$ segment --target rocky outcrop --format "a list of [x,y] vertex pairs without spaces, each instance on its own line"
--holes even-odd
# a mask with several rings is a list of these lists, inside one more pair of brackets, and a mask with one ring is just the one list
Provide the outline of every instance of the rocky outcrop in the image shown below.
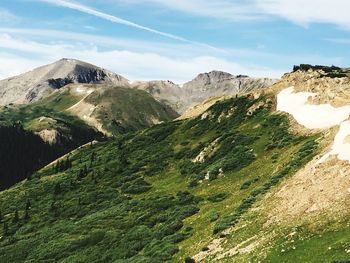
[[129,86],[128,80],[119,75],[113,73],[109,71],[81,61],[72,59],[62,59],[52,64],[43,66],[26,73],[0,81],[0,105],[5,105],[10,103],[23,104],[39,100],[53,92],[55,89],[59,89],[68,84],[73,83],[107,84],[111,84],[123,86]]
[[167,105],[173,109],[178,112],[182,112],[188,106],[182,101],[186,96],[185,92],[180,86],[176,84],[171,81],[160,81],[156,80],[154,81],[137,81],[132,83],[132,87],[146,91],[150,94],[156,99]]
[[217,97],[225,95],[233,95],[259,89],[269,87],[277,81],[273,79],[263,78],[251,78],[247,76],[243,75],[235,76],[229,73],[218,71],[211,71],[213,72],[199,74],[196,78],[189,82],[184,84],[183,88],[189,95],[190,93],[191,103],[195,104],[200,103],[210,97]]
[[[243,75],[232,75],[232,74],[220,71],[211,71],[213,72],[199,74],[197,77],[181,86],[175,84],[169,81],[136,82],[132,84],[133,87],[147,91],[157,99],[165,103],[170,106],[179,113],[182,114],[190,108],[202,103],[210,98],[215,97],[229,96],[269,87],[277,81],[277,80],[265,78],[253,78]],[[192,114],[186,114],[187,116]]]

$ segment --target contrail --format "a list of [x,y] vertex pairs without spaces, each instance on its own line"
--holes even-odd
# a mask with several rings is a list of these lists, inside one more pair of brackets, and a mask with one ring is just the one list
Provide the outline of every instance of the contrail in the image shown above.
[[44,2],[58,6],[64,7],[75,10],[101,18],[110,21],[114,23],[120,24],[132,27],[146,31],[166,37],[172,39],[179,41],[186,42],[192,44],[204,46],[211,49],[222,52],[223,50],[217,48],[203,43],[192,41],[182,37],[168,33],[160,31],[144,26],[140,25],[124,19],[111,15],[104,13],[93,8],[79,3],[65,0],[37,0],[41,2]]

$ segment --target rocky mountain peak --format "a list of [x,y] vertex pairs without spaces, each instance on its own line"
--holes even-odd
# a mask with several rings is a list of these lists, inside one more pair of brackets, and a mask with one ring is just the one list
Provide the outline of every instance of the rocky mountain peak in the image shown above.
[[0,105],[5,105],[11,103],[21,104],[39,100],[52,92],[56,89],[59,89],[67,84],[76,83],[105,84],[109,84],[121,86],[129,86],[128,80],[121,76],[104,69],[76,59],[63,58],[51,64],[40,67],[26,73],[0,81]]
[[[213,71],[206,73],[202,73],[200,74],[191,81],[194,82],[200,83],[206,85],[210,85],[208,84],[220,82],[233,79],[235,78],[235,76],[229,73],[221,71]],[[185,84],[184,87],[189,86]],[[186,83],[189,84],[190,82]]]

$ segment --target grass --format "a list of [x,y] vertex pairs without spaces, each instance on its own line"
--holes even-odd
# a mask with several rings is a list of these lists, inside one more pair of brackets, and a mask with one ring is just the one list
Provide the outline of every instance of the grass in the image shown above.
[[[274,115],[269,104],[250,117],[246,113],[251,106],[268,98],[253,99],[248,96],[219,102],[209,109],[209,116],[207,120],[198,119],[165,123],[148,129],[128,134],[84,148],[71,154],[72,168],[56,174],[53,166],[46,167],[33,176],[33,180],[23,182],[8,190],[0,193],[0,210],[9,232],[0,240],[0,261],[5,260],[10,263],[23,261],[64,262],[181,262],[202,250],[206,250],[211,239],[218,237],[214,232],[217,226],[226,220],[227,227],[243,225],[253,212],[250,208],[256,205],[266,192],[300,168],[314,153],[314,146],[310,143],[314,138],[297,136],[289,133],[288,119],[282,115]],[[205,147],[217,139],[216,149],[203,164],[194,164],[190,161]],[[228,245],[243,239],[259,228],[260,222],[246,232],[241,232],[233,238],[227,237]],[[27,200],[31,200],[30,219],[24,220]],[[240,213],[234,224],[226,219],[239,209]],[[233,115],[218,121],[219,116],[226,115],[232,108],[236,109]],[[249,199],[255,192],[254,201],[242,209],[242,205]],[[16,208],[19,212],[20,222],[13,223]],[[208,181],[203,178],[208,171],[215,175]],[[223,176],[217,172],[223,167]],[[0,235],[4,235],[4,230],[0,228]],[[193,180],[197,184],[188,186]],[[289,170],[284,172],[289,164]]]

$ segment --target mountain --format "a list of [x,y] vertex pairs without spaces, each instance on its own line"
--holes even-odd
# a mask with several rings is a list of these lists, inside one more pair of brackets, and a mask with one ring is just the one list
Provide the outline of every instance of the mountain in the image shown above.
[[[273,99],[265,95],[255,99],[251,95],[222,101],[207,109],[205,117],[200,116],[194,119],[164,123],[143,131],[97,144],[71,154],[72,168],[57,172],[53,163],[32,176],[31,180],[22,183],[0,194],[0,209],[7,227],[0,232],[4,236],[0,243],[0,261],[6,259],[9,263],[21,260],[42,260],[60,262],[75,262],[79,260],[86,262],[183,262],[188,257],[199,258],[196,254],[207,250],[212,238],[224,238],[224,234],[241,218],[243,223],[251,208],[271,189],[284,177],[290,176],[314,156],[317,150],[315,141],[317,136],[301,136],[289,132],[288,118],[281,114],[273,114]],[[227,235],[227,239],[234,242],[235,238],[244,238],[244,230],[242,234]],[[301,155],[304,149],[309,149],[308,155]],[[25,207],[29,201],[30,208]]]
[[154,97],[168,105],[181,114],[185,112],[188,109],[198,104],[203,102],[211,97],[218,97],[228,95],[234,95],[243,93],[268,87],[275,83],[277,80],[265,78],[249,78],[251,77],[241,75],[235,76],[229,73],[218,71],[211,71],[213,72],[199,74],[196,78],[186,83],[181,87],[169,81],[133,82],[132,87],[145,90],[154,96]]
[[0,209],[5,227],[0,232],[3,237],[0,241],[0,261],[13,262],[25,261],[84,262],[281,262],[341,262],[348,259],[349,234],[347,205],[349,196],[347,176],[350,172],[347,137],[350,133],[348,128],[349,104],[344,104],[349,86],[349,72],[345,69],[333,70],[312,68],[307,70],[297,69],[269,88],[238,96],[231,96],[215,101],[196,117],[161,123],[150,128],[121,136],[74,151],[70,156],[71,167],[57,171],[57,163],[50,164],[33,175],[31,179],[0,193]]
[[[178,114],[170,108],[155,100],[151,95],[144,91],[131,89],[127,87],[123,87],[104,84],[70,84],[56,90],[41,100],[24,105],[10,105],[0,108],[0,130],[8,131],[15,123],[25,130],[17,129],[18,137],[11,139],[7,137],[3,139],[12,141],[11,152],[3,145],[0,149],[0,155],[4,161],[9,158],[13,160],[24,160],[32,165],[22,164],[20,170],[16,161],[12,162],[6,161],[7,165],[0,165],[6,171],[0,172],[0,190],[24,179],[30,174],[63,155],[86,143],[96,140],[101,140],[105,136],[118,135],[146,128],[156,124],[176,118]],[[26,141],[32,148],[22,143],[13,144],[16,141],[21,142]],[[27,156],[32,150],[36,150],[34,154]],[[29,147],[30,151],[22,151]]]
[[[167,121],[142,130],[137,130],[80,148],[37,171],[30,178],[0,193],[0,220],[4,226],[0,230],[0,262],[222,262],[347,262],[349,258],[350,232],[348,224],[350,157],[350,102],[350,70],[336,67],[301,65],[270,87],[232,96],[209,99],[198,107],[198,111],[182,119]],[[80,97],[73,102],[59,100],[58,105],[65,109],[81,101]],[[59,90],[74,93],[82,86],[71,85]],[[80,94],[93,105],[93,100],[88,93]],[[69,166],[65,164],[69,156]]]
[[268,87],[275,83],[276,80],[265,78],[251,78],[247,76],[241,75],[235,76],[229,73],[218,71],[211,71],[213,72],[199,74],[196,78],[191,81],[184,84],[183,89],[188,92],[191,98],[192,103],[199,103],[210,97],[214,97],[226,95],[233,95],[237,94],[244,93],[255,90]]
[[54,91],[68,84],[73,83],[107,84],[124,86],[128,86],[129,84],[127,80],[121,76],[96,66],[77,60],[64,58],[54,63],[40,67],[26,73],[0,81],[0,105],[6,105],[12,103],[19,104],[23,104],[39,100],[45,97]]
[[31,104],[6,106],[0,109],[0,121],[10,123],[21,121],[26,128],[44,136],[51,134],[61,135],[67,137],[71,137],[60,124],[67,123],[70,119],[79,120],[80,126],[88,126],[106,135],[119,134],[146,128],[158,123],[171,120],[179,116],[178,114],[170,108],[155,100],[151,95],[144,91],[129,88],[104,84],[69,84],[64,87],[53,92],[45,98]]
[[154,80],[156,81],[136,81],[131,83],[123,77],[102,68],[77,60],[64,58],[54,63],[43,66],[26,73],[0,81],[0,105],[7,105],[11,103],[18,104],[25,104],[37,101],[48,96],[53,92],[69,84],[97,84],[132,88],[146,91],[150,94],[157,100],[170,107],[180,115],[189,108],[214,96],[233,95],[271,86],[276,80],[265,78],[252,78],[240,75],[236,76],[220,71],[213,71],[209,73],[200,74],[193,80],[180,86],[170,81]]
[[139,89],[147,92],[155,98],[173,109],[178,112],[181,112],[184,105],[184,100],[186,97],[186,93],[180,86],[176,84],[171,81],[160,81],[157,80],[153,81],[136,81],[131,84],[133,88]]

